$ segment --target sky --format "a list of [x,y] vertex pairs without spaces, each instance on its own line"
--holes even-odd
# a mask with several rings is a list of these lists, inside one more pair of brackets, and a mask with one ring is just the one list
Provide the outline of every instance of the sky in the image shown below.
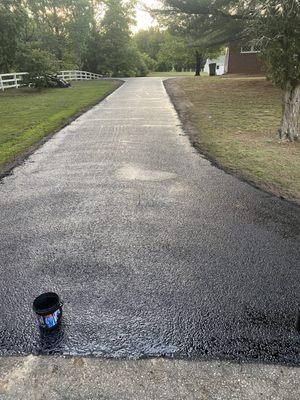
[[137,31],[141,29],[146,29],[155,24],[155,22],[148,13],[143,10],[143,5],[145,5],[149,7],[157,7],[159,3],[159,0],[139,0],[136,9],[136,13],[137,25],[134,29],[134,31]]

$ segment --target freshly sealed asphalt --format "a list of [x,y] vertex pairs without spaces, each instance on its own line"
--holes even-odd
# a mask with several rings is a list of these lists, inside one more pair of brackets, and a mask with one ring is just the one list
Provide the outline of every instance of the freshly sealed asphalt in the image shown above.
[[[155,356],[245,359],[300,364],[300,335],[294,328],[299,292],[300,275],[299,266],[299,207],[258,190],[213,166],[190,145],[159,78],[131,79],[105,100],[55,135],[9,176],[3,179],[0,188],[0,355],[11,355],[51,353],[71,355],[91,355],[120,358]],[[43,291],[56,291],[64,301],[64,321],[61,331],[51,336],[40,336],[31,311],[32,300]]]

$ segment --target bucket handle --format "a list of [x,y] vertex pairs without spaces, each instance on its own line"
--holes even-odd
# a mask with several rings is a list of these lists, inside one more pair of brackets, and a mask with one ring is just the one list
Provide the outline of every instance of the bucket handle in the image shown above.
[[60,299],[59,306],[62,307],[64,303],[62,300],[61,301]]

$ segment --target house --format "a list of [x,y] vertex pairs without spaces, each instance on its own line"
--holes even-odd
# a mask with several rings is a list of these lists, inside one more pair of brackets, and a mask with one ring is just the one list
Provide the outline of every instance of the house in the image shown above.
[[224,74],[225,60],[225,55],[222,55],[215,59],[207,59],[206,63],[204,67],[204,72],[208,73],[209,74],[210,67],[209,66],[210,64],[214,64],[216,66],[212,68],[215,69],[216,75],[222,75]]
[[258,54],[260,52],[260,48],[256,46],[251,45],[247,45],[241,46],[228,46],[225,57],[225,73],[232,74],[241,74],[260,75],[264,74],[262,61],[259,59]]

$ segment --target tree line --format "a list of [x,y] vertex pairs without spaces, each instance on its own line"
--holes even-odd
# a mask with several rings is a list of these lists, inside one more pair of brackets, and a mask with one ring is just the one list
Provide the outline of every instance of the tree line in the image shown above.
[[0,0],[0,73],[10,72],[14,70],[30,72],[34,74],[55,72],[61,70],[76,69],[117,76],[136,76],[145,75],[148,69],[147,56],[140,51],[135,43],[131,29],[135,22],[135,0],[107,0],[103,1],[91,0]]
[[34,75],[50,74],[62,70],[78,69],[111,76],[146,76],[149,71],[167,71],[174,70],[178,71],[194,69],[196,55],[194,46],[190,46],[184,35],[180,37],[174,36],[166,26],[162,29],[152,28],[141,31],[134,35],[132,29],[135,23],[135,12],[136,0],[0,0],[0,73],[5,73],[13,71],[26,71]]

